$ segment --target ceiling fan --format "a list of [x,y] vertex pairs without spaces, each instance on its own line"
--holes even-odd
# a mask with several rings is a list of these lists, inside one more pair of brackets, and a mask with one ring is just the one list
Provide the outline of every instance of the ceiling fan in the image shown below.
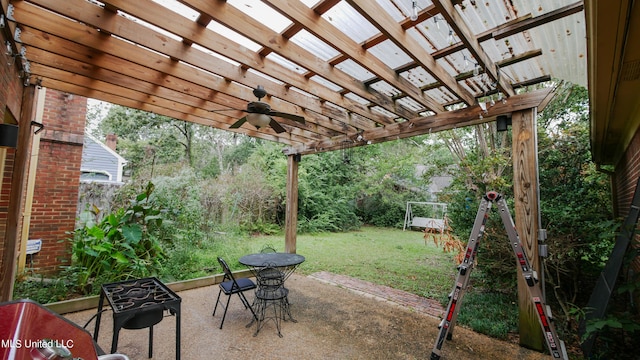
[[263,86],[259,85],[253,90],[253,94],[258,98],[258,101],[248,102],[246,110],[234,109],[212,110],[212,112],[235,110],[243,111],[247,113],[247,115],[241,118],[229,127],[230,129],[238,128],[247,122],[259,129],[262,127],[270,126],[276,133],[281,133],[286,131],[272,116],[288,119],[302,123],[305,123],[304,117],[288,113],[272,111],[270,105],[264,102],[261,102],[260,99],[268,95]]

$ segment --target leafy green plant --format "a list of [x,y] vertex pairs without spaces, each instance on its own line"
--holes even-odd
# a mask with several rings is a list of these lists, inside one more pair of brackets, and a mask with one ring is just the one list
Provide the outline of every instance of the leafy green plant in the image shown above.
[[55,279],[46,279],[42,277],[38,279],[30,278],[16,281],[14,287],[14,299],[30,299],[39,303],[44,304],[68,299],[70,292],[73,292],[74,287],[70,281],[62,276]]
[[158,236],[163,225],[162,209],[158,208],[150,198],[155,186],[149,181],[144,191],[131,200],[128,207],[118,209],[114,212],[105,216],[102,220],[97,223],[85,212],[81,218],[85,221],[85,225],[74,232],[72,248],[73,258],[72,268],[79,273],[77,283],[82,291],[90,293],[93,283],[124,280],[129,278],[149,276],[157,272],[160,267],[160,260],[165,256],[158,240]]
[[282,229],[276,224],[271,223],[260,220],[253,222],[247,222],[242,225],[241,229],[251,234],[255,234],[272,235],[278,234],[282,232]]
[[634,320],[630,313],[625,313],[621,314],[611,314],[603,319],[596,319],[591,321],[587,321],[585,333],[583,339],[588,337],[593,334],[598,333],[602,333],[609,328],[609,332],[614,329],[618,329],[624,331],[633,333],[634,332],[640,331],[640,324],[634,321]]
[[[594,342],[591,351],[590,358],[597,359],[622,358],[635,358],[637,354],[637,339],[640,332],[640,316],[632,300],[640,287],[640,274],[630,272],[627,277],[622,277],[621,282],[616,284],[615,291],[611,294],[610,305],[604,318],[587,319],[584,323],[584,331],[579,341],[583,343],[588,340]],[[570,311],[574,318],[574,328],[578,328],[577,324],[584,320],[591,309],[572,306]],[[632,262],[637,259],[638,253],[635,249],[625,254],[625,267],[631,266]]]
[[627,359],[636,358],[637,352],[637,339],[640,332],[640,324],[638,321],[638,315],[627,312],[610,314],[602,319],[597,319],[586,322],[585,332],[581,340],[583,341],[591,336],[595,336],[595,344],[591,358],[596,359],[613,359],[611,358]]

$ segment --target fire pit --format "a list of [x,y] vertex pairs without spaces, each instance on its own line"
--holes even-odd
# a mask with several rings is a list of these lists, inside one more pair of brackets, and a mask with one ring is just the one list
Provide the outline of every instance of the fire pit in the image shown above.
[[181,298],[155,277],[130,280],[102,285],[99,301],[94,334],[94,339],[97,343],[104,300],[107,300],[113,312],[113,333],[111,353],[116,353],[120,328],[131,329],[140,329],[149,328],[149,358],[152,358],[153,346],[153,327],[163,319],[165,310],[176,317],[176,360],[180,360],[180,310]]

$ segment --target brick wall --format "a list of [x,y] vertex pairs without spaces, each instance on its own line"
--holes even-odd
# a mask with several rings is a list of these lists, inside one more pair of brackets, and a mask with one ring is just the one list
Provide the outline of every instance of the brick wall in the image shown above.
[[617,190],[616,198],[618,215],[623,217],[628,214],[630,206],[638,179],[640,175],[640,129],[634,137],[626,152],[616,168],[615,186]]
[[4,161],[4,174],[0,174],[2,182],[0,192],[0,262],[3,261],[3,251],[4,247],[8,216],[8,210],[10,197],[11,183],[13,172],[13,167],[15,151],[14,149],[6,149],[5,153],[6,155]]
[[86,115],[86,98],[47,89],[43,119],[44,128],[41,137],[29,233],[29,239],[42,239],[43,243],[41,251],[33,256],[33,267],[38,274],[52,273],[60,270],[60,265],[68,264],[70,258],[68,233],[74,229],[78,196],[83,140]]
[[[19,77],[17,71],[19,70],[14,59],[6,54],[5,46],[0,53],[0,80],[0,113],[3,117],[0,118],[0,122],[4,117],[4,111],[9,110],[16,119],[19,117],[21,106],[23,86],[23,82]],[[0,32],[0,38],[3,44],[5,44],[4,32]]]
[[[22,81],[18,75],[19,68],[13,62],[13,58],[7,55],[4,47],[0,54],[0,122],[4,122],[10,119],[19,119],[22,105],[22,94],[23,88]],[[4,269],[3,259],[5,255],[4,252],[8,213],[10,193],[12,185],[13,168],[15,153],[15,149],[7,149],[4,151],[0,152],[0,156],[4,155],[4,159],[0,159],[0,163],[4,160],[4,171],[0,171],[0,181],[1,185],[0,194],[0,269]],[[4,31],[0,31],[0,40],[3,45],[6,39]],[[0,272],[0,280],[4,284],[6,274]]]
[[[615,181],[616,193],[614,194],[617,204],[616,210],[618,215],[623,218],[628,215],[636,186],[640,175],[640,128],[636,133],[624,156],[616,167],[615,176]],[[640,273],[640,257],[637,256],[630,269],[624,269],[626,275],[630,272],[637,274]],[[640,246],[640,236],[636,235],[635,241],[632,244],[632,246]],[[639,302],[640,300],[640,294],[637,294]]]

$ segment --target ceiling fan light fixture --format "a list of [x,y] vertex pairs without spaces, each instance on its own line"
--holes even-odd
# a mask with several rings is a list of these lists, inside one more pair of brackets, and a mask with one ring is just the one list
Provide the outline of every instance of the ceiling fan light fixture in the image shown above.
[[257,113],[250,113],[248,114],[247,115],[247,121],[252,125],[259,129],[260,128],[264,127],[269,126],[270,122],[271,122],[271,118],[269,115]]

